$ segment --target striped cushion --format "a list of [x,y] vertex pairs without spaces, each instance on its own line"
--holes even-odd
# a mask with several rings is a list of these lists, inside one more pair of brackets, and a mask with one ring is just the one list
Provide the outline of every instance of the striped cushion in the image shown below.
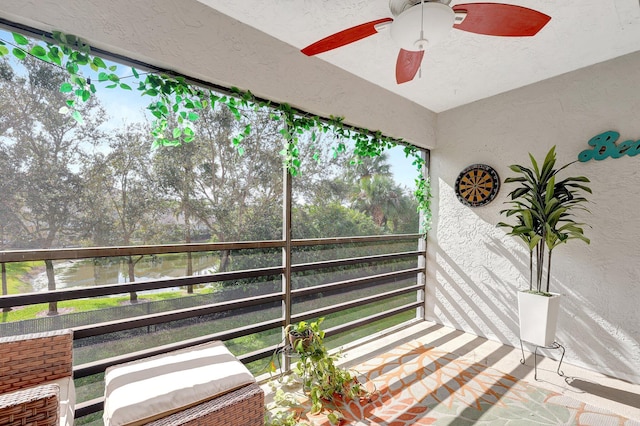
[[255,382],[255,378],[242,363],[229,352],[222,342],[217,341],[108,368],[105,373],[105,399],[103,419],[105,425],[138,425],[157,419]]

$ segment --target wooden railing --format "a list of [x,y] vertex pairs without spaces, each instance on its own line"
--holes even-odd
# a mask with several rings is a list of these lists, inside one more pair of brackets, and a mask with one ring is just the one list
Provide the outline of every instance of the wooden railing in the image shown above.
[[[282,265],[175,278],[166,278],[128,283],[100,285],[77,288],[69,288],[33,293],[0,296],[0,309],[45,303],[107,297],[129,293],[214,283],[228,284],[250,279],[254,281],[271,279],[282,282],[281,290],[255,295],[244,295],[239,291],[226,299],[215,298],[215,293],[201,296],[184,307],[168,304],[168,310],[139,309],[130,315],[117,307],[111,312],[93,311],[96,322],[86,317],[71,317],[64,321],[49,320],[50,328],[71,328],[74,332],[74,340],[80,347],[86,339],[105,337],[117,333],[131,333],[132,339],[144,330],[149,333],[153,332],[151,327],[164,327],[182,321],[196,322],[203,318],[226,318],[267,309],[280,309],[275,317],[184,339],[179,336],[174,341],[131,352],[97,359],[74,366],[74,379],[80,379],[102,373],[110,366],[215,340],[227,341],[264,332],[281,333],[287,323],[350,312],[357,308],[375,306],[375,313],[349,318],[326,330],[327,336],[339,335],[403,313],[414,312],[413,319],[423,316],[425,263],[424,242],[419,234],[304,240],[272,241],[91,248],[47,250],[17,250],[0,252],[0,264],[12,262],[103,258],[110,257],[156,255],[175,253],[215,252],[223,250],[251,250],[280,249],[284,252]],[[291,263],[292,251],[301,248],[317,249],[321,246],[332,245],[336,247],[376,245],[388,246],[395,244],[414,245],[416,249],[302,263]],[[346,279],[331,279],[321,284],[296,288],[292,284],[292,276],[317,273],[321,271],[339,271],[355,267],[362,268],[359,276]],[[281,343],[277,343],[236,355],[246,364],[268,357],[276,351]],[[44,317],[36,327],[37,319],[5,324],[4,332],[0,323],[0,334],[16,334],[8,331],[12,327],[22,327],[16,332],[37,331],[41,331],[48,319]],[[104,400],[98,397],[76,404],[76,419],[100,411]],[[315,308],[315,301],[334,296],[346,295],[349,291],[359,296]],[[395,264],[399,266],[384,272],[376,271],[376,266]],[[293,309],[304,300],[312,309]],[[395,303],[390,307],[384,306],[391,301]]]

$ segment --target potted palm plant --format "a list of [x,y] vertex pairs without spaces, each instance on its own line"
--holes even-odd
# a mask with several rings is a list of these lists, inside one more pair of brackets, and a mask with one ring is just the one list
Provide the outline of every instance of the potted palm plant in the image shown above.
[[[560,179],[557,174],[575,162],[555,169],[556,155],[554,146],[548,152],[541,167],[530,153],[531,168],[513,164],[509,167],[517,176],[506,178],[504,183],[516,183],[517,187],[508,194],[509,200],[505,202],[510,207],[499,212],[508,218],[515,219],[515,224],[501,222],[496,226],[508,228],[508,235],[516,237],[523,241],[529,250],[529,289],[518,293],[520,336],[521,340],[541,346],[550,346],[554,341],[560,298],[559,294],[550,292],[552,251],[561,244],[575,239],[590,243],[583,230],[584,223],[579,223],[574,220],[574,214],[576,210],[588,211],[584,205],[587,201],[583,194],[593,192],[585,184],[590,180],[583,176]],[[544,273],[546,267],[546,280]]]

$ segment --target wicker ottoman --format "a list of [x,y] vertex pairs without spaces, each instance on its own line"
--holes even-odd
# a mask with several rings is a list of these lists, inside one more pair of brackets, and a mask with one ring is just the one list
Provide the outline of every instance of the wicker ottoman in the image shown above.
[[256,426],[264,424],[264,393],[246,367],[228,351],[221,341],[206,344],[111,367],[105,371],[105,389],[104,426],[173,425],[195,425]]
[[201,426],[264,426],[264,392],[257,383],[253,383],[237,390],[221,396],[148,424],[150,426],[176,426],[180,425]]

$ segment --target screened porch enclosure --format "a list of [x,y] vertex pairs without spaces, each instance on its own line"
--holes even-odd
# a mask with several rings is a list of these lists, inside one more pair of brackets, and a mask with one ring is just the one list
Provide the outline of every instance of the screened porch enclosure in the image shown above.
[[[329,347],[335,348],[424,318],[426,243],[419,231],[420,217],[414,197],[416,170],[400,145],[377,157],[357,158],[349,141],[330,134],[300,133],[301,162],[295,177],[284,167],[281,153],[287,124],[273,120],[269,107],[240,109],[240,119],[222,105],[199,112],[194,139],[181,144],[153,149],[152,117],[136,97],[101,92],[81,107],[82,123],[67,119],[58,110],[69,96],[59,89],[65,73],[54,65],[29,57],[22,63],[3,57],[2,107],[17,99],[24,107],[2,109],[6,124],[0,136],[3,195],[0,262],[2,269],[0,336],[11,336],[63,329],[74,330],[74,377],[77,390],[76,425],[96,422],[103,405],[103,373],[110,366],[219,339],[258,376],[267,374],[274,353],[283,347],[283,328],[294,322],[324,318]],[[277,364],[283,372],[290,368],[290,358],[278,355]],[[235,135],[250,127],[241,144],[235,143]]]

